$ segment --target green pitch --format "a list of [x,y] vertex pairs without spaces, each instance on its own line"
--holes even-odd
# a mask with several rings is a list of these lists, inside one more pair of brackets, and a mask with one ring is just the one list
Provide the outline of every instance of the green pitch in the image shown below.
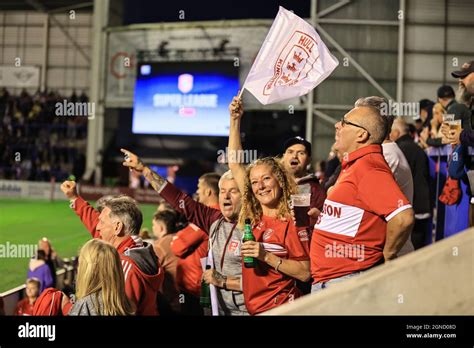
[[[65,201],[48,202],[48,201],[0,199],[0,244],[36,244],[41,237],[46,237],[50,240],[53,247],[61,258],[76,256],[81,245],[91,237],[78,217],[69,207],[69,202]],[[25,282],[28,269],[29,258],[0,258],[0,293],[21,285]],[[144,222],[142,227],[146,227],[151,231],[151,221],[156,205],[142,205],[140,207],[144,215]]]

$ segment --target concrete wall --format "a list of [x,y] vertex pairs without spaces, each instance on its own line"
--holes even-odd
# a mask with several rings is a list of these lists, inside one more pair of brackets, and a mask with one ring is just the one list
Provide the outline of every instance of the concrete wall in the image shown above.
[[309,295],[267,313],[269,315],[474,315],[474,227],[463,232],[371,270],[366,273],[342,283],[337,284],[318,293]]

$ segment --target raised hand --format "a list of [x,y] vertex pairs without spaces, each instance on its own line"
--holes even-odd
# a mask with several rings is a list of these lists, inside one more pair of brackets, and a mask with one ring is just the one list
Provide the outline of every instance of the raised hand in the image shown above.
[[231,119],[236,120],[241,119],[242,116],[244,111],[243,112],[243,108],[242,99],[238,97],[234,97],[230,105],[229,104],[229,109],[231,117]]
[[125,155],[125,158],[123,163],[121,164],[124,166],[130,168],[130,170],[134,170],[140,173],[142,172],[145,167],[138,156],[131,152],[125,149],[121,149],[120,151]]
[[78,195],[76,186],[76,182],[66,180],[61,184],[60,188],[67,198],[71,200],[78,198]]

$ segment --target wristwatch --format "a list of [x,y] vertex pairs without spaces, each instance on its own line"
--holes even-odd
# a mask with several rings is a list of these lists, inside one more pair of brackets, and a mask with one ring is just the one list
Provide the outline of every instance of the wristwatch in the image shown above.
[[227,287],[227,276],[224,276],[223,287],[223,289],[227,291],[228,290]]

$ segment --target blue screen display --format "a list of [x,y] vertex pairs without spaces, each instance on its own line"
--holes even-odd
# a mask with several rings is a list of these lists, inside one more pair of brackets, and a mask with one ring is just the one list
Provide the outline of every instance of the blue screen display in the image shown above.
[[234,66],[233,61],[219,61],[215,62],[177,62],[143,63],[138,65],[134,99],[132,132],[138,134],[156,134],[206,136],[228,136],[229,126],[229,118],[228,105],[239,90],[239,79],[238,68]]

